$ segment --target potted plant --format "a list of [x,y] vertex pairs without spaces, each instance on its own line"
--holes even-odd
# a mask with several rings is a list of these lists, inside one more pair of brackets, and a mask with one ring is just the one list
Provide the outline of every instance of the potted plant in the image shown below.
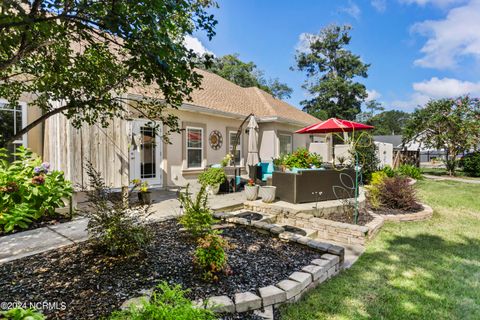
[[225,167],[231,165],[232,159],[233,159],[233,155],[229,153],[230,154],[226,154],[224,158],[222,159],[220,163],[222,167]]
[[151,194],[149,190],[149,186],[147,181],[140,182],[142,181],[138,179],[135,179],[131,181],[134,185],[133,189],[138,187],[139,189],[138,198],[141,203],[145,205],[148,205],[152,203]]
[[259,192],[260,197],[261,197],[263,202],[268,203],[270,203],[274,201],[275,200],[276,192],[276,186],[261,186]]
[[285,157],[286,157],[285,155],[281,155],[277,158],[272,158],[272,160],[274,167],[274,171],[280,172],[284,172],[286,168],[284,164]]
[[209,169],[203,172],[199,175],[198,180],[201,184],[207,187],[209,193],[212,194],[217,194],[219,191],[220,185],[226,181],[226,175],[223,169],[224,168],[209,168]]
[[245,186],[245,193],[247,200],[252,201],[256,200],[258,196],[258,190],[259,186],[255,184],[254,180],[250,178]]

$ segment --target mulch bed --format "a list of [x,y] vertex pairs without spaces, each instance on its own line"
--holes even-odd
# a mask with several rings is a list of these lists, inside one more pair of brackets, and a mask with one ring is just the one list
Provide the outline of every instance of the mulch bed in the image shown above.
[[[85,243],[75,246],[71,246],[0,265],[0,301],[17,301],[30,302],[35,301],[64,302],[67,306],[66,310],[43,310],[49,319],[96,319],[109,314],[120,306],[126,299],[140,295],[140,290],[152,288],[162,280],[191,289],[189,298],[196,299],[225,294],[231,297],[237,292],[251,291],[255,292],[256,288],[273,284],[288,277],[293,271],[297,271],[314,259],[321,255],[317,252],[294,243],[288,243],[241,226],[225,228],[222,233],[234,246],[229,252],[229,264],[233,272],[231,276],[222,275],[217,283],[209,283],[202,280],[202,276],[194,267],[191,257],[196,244],[182,232],[179,225],[173,220],[151,224],[156,236],[154,244],[141,255],[125,258],[113,258],[95,254],[91,244]],[[242,319],[253,318],[249,315],[237,315],[230,318]]]
[[[347,212],[343,212],[340,210],[336,212],[328,215],[322,218],[339,222],[351,224],[355,224],[354,213],[349,211]],[[369,214],[366,209],[360,209],[358,215],[358,223],[356,224],[364,226],[365,225],[374,219],[374,217]]]
[[7,233],[4,233],[2,228],[0,226],[0,237],[5,236],[6,236],[20,232],[26,231],[48,226],[55,225],[57,224],[66,222],[71,221],[72,217],[63,216],[59,216],[54,218],[52,217],[45,216],[41,218],[32,222],[27,229],[23,229],[19,228],[15,229],[11,232]]

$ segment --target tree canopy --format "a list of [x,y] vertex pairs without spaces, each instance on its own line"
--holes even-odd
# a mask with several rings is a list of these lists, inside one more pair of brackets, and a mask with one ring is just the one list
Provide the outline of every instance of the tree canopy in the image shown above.
[[320,118],[335,117],[351,120],[361,111],[361,104],[367,96],[365,85],[355,81],[357,77],[366,78],[369,65],[362,62],[359,56],[346,49],[352,39],[349,34],[351,26],[343,26],[331,25],[321,30],[319,34],[307,36],[307,49],[297,50],[296,59],[296,69],[306,73],[307,78],[303,86],[312,98],[301,102],[305,111]]
[[406,112],[397,110],[391,110],[387,111],[384,111],[375,115],[367,120],[366,123],[375,127],[372,134],[377,135],[402,135],[405,126],[410,117],[410,114]]
[[213,57],[207,54],[201,57],[198,63],[200,68],[205,69],[218,75],[242,87],[257,87],[271,94],[276,98],[281,99],[290,98],[291,94],[294,91],[286,84],[281,82],[278,78],[266,80],[262,71],[258,69],[258,68],[254,62],[244,62],[240,60],[238,54],[230,54],[219,57]]
[[444,149],[447,153],[446,166],[449,173],[454,175],[458,155],[464,151],[468,150],[480,144],[480,100],[476,98],[471,98],[468,96],[463,96],[455,99],[447,99],[431,100],[422,108],[417,108],[408,122],[405,131],[404,140],[410,140],[415,138],[419,141],[423,142],[426,146],[438,149]]
[[[51,0],[13,1],[7,0],[0,3],[0,95],[14,105],[25,92],[34,94],[32,105],[39,107],[43,112],[43,116],[29,126],[17,132],[16,137],[20,137],[32,127],[53,115],[61,112],[71,119],[74,126],[79,127],[83,123],[108,125],[108,120],[113,117],[123,117],[127,105],[135,108],[146,117],[158,119],[166,124],[173,130],[178,130],[176,117],[161,114],[165,107],[177,107],[188,98],[193,89],[200,86],[201,78],[194,70],[196,54],[184,46],[184,36],[195,31],[204,31],[210,39],[214,35],[215,19],[207,10],[217,4],[210,0],[180,0],[176,1],[160,0],[133,1],[121,0],[88,1],[84,0]],[[151,88],[156,94],[146,94],[146,99],[131,101],[125,93],[132,87]]]

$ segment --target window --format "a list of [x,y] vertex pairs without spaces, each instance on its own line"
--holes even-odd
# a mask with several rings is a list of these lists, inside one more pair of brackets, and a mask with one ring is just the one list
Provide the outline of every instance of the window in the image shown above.
[[280,154],[285,154],[290,153],[293,151],[292,140],[292,135],[286,134],[279,134],[279,141],[280,149],[279,147]]
[[187,168],[202,168],[203,150],[203,128],[187,127],[186,130],[186,148]]
[[[238,143],[236,146],[235,155],[234,154],[235,163],[236,165],[240,165],[241,160],[242,142],[241,135],[240,135]],[[233,154],[234,145],[236,141],[236,139],[237,131],[229,131],[229,153]]]
[[140,129],[141,140],[142,138],[141,144],[140,155],[141,179],[154,178],[156,177],[156,137],[154,128],[146,126],[142,126]]
[[[26,121],[27,120],[25,115],[26,111],[26,104],[20,104],[14,107],[8,104],[4,100],[0,100],[0,123],[2,124],[2,128],[0,134],[0,146],[5,144],[5,142],[10,140],[13,136],[27,124]],[[18,147],[22,145],[26,146],[26,134],[24,137],[20,139],[15,140],[12,145],[8,146],[11,152]]]

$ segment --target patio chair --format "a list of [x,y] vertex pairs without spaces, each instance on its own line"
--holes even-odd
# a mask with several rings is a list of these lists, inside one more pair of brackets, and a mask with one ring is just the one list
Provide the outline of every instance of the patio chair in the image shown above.
[[274,171],[274,167],[272,162],[259,162],[257,165],[249,167],[249,177],[254,180],[255,180],[256,183],[259,182],[262,184],[266,184],[269,179],[270,178],[271,178]]

